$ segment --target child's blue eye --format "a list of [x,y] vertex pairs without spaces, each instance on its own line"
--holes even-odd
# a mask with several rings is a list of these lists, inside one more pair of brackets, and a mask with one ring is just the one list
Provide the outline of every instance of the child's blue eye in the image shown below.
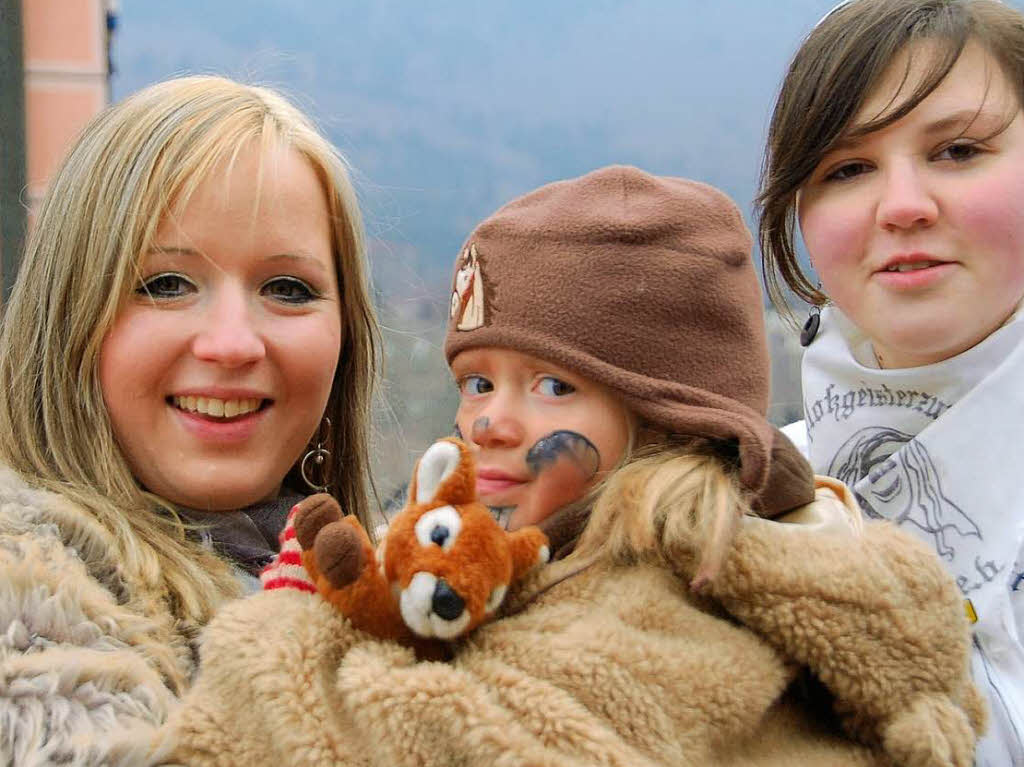
[[167,299],[181,297],[194,290],[195,286],[186,278],[180,274],[170,273],[164,273],[152,277],[143,282],[143,284],[136,289],[136,293],[156,299]]
[[463,394],[470,395],[479,395],[488,393],[493,391],[493,384],[487,379],[478,375],[470,375],[463,378],[460,383],[460,390]]
[[319,296],[305,283],[297,278],[289,277],[279,277],[270,280],[261,287],[261,293],[269,297],[284,303],[296,304],[307,303]]
[[576,388],[567,382],[552,376],[544,376],[537,382],[537,389],[539,393],[546,396],[559,397],[565,396],[574,392]]

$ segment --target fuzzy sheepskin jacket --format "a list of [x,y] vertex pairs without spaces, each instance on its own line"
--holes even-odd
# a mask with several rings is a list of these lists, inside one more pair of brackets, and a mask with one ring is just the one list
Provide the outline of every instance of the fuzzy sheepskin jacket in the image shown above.
[[0,466],[0,764],[33,767],[40,765],[139,765],[159,759],[158,728],[167,719],[193,669],[188,631],[171,616],[163,592],[125,581],[114,558],[111,534],[80,508],[51,493],[30,488],[10,470]]
[[288,589],[269,590],[230,604],[206,627],[198,679],[171,721],[178,748],[175,761],[190,765],[530,766],[773,765],[969,765],[985,713],[968,673],[969,636],[960,595],[934,555],[889,524],[783,524],[747,518],[708,594],[694,597],[687,588],[703,543],[666,523],[657,560],[621,565],[599,560],[580,563],[571,558],[546,566],[521,584],[506,602],[506,616],[482,627],[456,648],[452,662],[417,662],[409,649],[361,634],[316,595]]

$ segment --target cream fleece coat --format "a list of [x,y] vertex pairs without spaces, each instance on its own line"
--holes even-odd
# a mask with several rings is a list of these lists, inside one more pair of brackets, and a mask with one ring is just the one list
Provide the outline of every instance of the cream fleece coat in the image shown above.
[[137,765],[160,759],[153,738],[178,701],[170,678],[188,679],[193,668],[187,635],[168,611],[165,595],[155,588],[125,581],[113,556],[112,535],[83,510],[52,493],[31,489],[9,469],[0,467],[0,764],[33,767],[37,765]]
[[[833,524],[811,509],[799,525],[746,519],[708,596],[693,597],[687,587],[702,543],[665,524],[659,561],[622,565],[564,560],[542,569],[510,595],[507,617],[484,626],[458,647],[452,663],[416,662],[409,650],[359,633],[317,595],[284,589],[264,592],[231,604],[207,627],[198,682],[171,720],[180,762],[191,765],[464,765],[496,766],[650,765],[969,765],[985,713],[968,675],[968,631],[959,594],[933,555],[889,524]],[[803,670],[811,671],[831,692],[835,715],[796,693]]]

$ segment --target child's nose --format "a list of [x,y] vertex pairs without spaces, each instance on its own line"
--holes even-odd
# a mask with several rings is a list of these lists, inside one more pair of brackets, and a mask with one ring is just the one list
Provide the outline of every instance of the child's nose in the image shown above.
[[470,436],[471,440],[480,447],[514,447],[521,444],[525,433],[521,422],[507,413],[495,412],[477,417],[472,424]]

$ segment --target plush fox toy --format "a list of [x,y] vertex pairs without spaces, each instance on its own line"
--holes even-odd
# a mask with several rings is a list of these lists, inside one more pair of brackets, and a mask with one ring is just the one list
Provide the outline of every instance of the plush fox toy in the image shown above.
[[510,584],[535,566],[548,561],[548,538],[536,528],[528,527],[509,533],[501,528],[486,506],[477,500],[475,463],[465,444],[453,438],[436,441],[419,460],[411,482],[408,505],[393,519],[377,552],[355,516],[342,516],[338,503],[328,494],[315,495],[301,502],[295,513],[294,524],[302,562],[321,595],[363,631],[422,649],[424,640],[452,640],[469,632],[498,609]]

